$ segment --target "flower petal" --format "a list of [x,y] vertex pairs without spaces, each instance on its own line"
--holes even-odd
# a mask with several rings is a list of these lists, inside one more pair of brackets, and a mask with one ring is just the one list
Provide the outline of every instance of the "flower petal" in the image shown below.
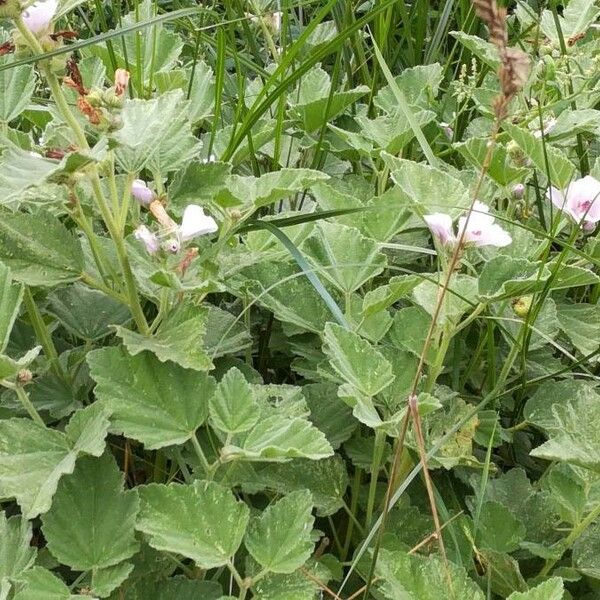
[[145,225],[141,225],[135,230],[134,234],[135,238],[143,243],[148,253],[153,254],[157,252],[160,247],[160,243],[156,235],[149,230]]
[[48,28],[48,27],[58,8],[58,0],[40,0],[23,11],[22,16],[24,22],[28,29],[34,33],[38,33]]
[[197,205],[191,204],[185,208],[180,229],[181,240],[186,241],[198,236],[216,232],[219,227],[213,218],[204,214],[203,208]]
[[154,192],[149,188],[143,180],[137,179],[133,181],[131,188],[131,193],[136,200],[143,206],[147,206],[154,200],[155,196]]
[[432,233],[443,245],[454,241],[455,237],[453,232],[452,219],[450,215],[442,213],[432,213],[434,214],[426,215],[423,217]]

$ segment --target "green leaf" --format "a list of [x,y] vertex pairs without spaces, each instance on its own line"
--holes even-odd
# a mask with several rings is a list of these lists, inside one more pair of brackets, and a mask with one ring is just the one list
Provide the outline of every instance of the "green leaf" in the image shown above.
[[117,336],[121,338],[129,353],[134,356],[144,351],[152,352],[161,362],[171,361],[185,368],[201,371],[207,371],[214,368],[210,358],[203,348],[202,343],[206,330],[207,311],[192,305],[182,304],[170,313],[161,323],[155,334],[148,336],[117,326],[116,330]]
[[[387,336],[394,346],[407,351],[418,357],[422,354],[427,334],[431,321],[431,317],[425,310],[418,306],[411,306],[399,310],[395,313],[393,322]],[[431,364],[435,359],[436,350],[431,344],[425,358],[427,364]]]
[[381,353],[368,342],[355,333],[347,330],[337,324],[327,323],[323,336],[323,351],[328,357],[333,368],[341,378],[366,396],[371,397],[376,395],[392,383],[394,379],[391,366]]
[[267,571],[278,573],[291,573],[302,566],[311,555],[314,545],[311,537],[314,520],[312,513],[313,504],[311,494],[307,491],[297,491],[289,494],[267,508],[261,515],[250,522],[244,541],[246,547],[251,556]]
[[107,597],[125,581],[131,573],[134,567],[133,563],[123,562],[114,566],[100,569],[94,569],[92,573],[90,585],[92,595],[102,598]]
[[600,132],[600,111],[592,109],[582,109],[580,110],[564,109],[557,118],[555,123],[548,135],[549,139],[553,141],[571,138],[581,133],[590,133],[596,135]]
[[333,455],[333,450],[322,432],[317,429],[307,420],[298,417],[290,418],[277,413],[259,421],[248,433],[235,437],[230,445],[224,447],[221,452],[223,457],[227,460],[237,459],[282,461],[292,458],[306,458],[317,460]]
[[99,400],[113,411],[113,428],[127,436],[140,441],[149,449],[155,449],[188,441],[199,426],[203,424],[208,415],[208,403],[215,386],[214,379],[204,373],[185,369],[171,362],[161,363],[152,353],[144,352],[133,357],[120,348],[108,347],[88,353],[87,358],[92,377],[96,383],[95,393]]
[[239,547],[245,532],[249,517],[249,508],[242,502],[237,500],[229,490],[213,482],[197,481],[190,485],[172,484],[168,485],[154,484],[138,487],[141,504],[141,508],[136,528],[147,536],[150,545],[159,550],[180,554],[193,560],[199,568],[209,569],[225,565],[233,556]]
[[561,37],[567,42],[571,39],[576,37],[580,34],[588,31],[589,27],[593,24],[600,13],[600,9],[595,2],[588,0],[570,0],[562,12],[562,16],[558,16],[560,27],[560,31],[558,30],[551,10],[544,10],[541,16],[540,27],[544,34],[558,47],[560,43]]
[[304,243],[302,248],[318,269],[317,274],[329,281],[345,294],[349,294],[355,291],[368,281],[382,272],[387,262],[384,254],[380,252],[379,246],[375,241],[365,237],[355,228],[328,222],[321,222],[316,225],[315,231]]
[[461,181],[441,170],[424,164],[394,157],[390,160],[387,155],[382,155],[391,170],[392,179],[412,200],[423,214],[438,212],[447,213],[454,217],[462,213],[470,204],[467,190]]
[[[526,403],[525,414],[527,420],[541,427],[547,432],[549,440],[531,451],[531,455],[548,460],[559,460],[596,471],[600,471],[600,396],[589,387],[579,386],[573,382],[566,381],[561,383],[550,382],[541,387],[535,395]],[[547,406],[541,403],[543,398]]]
[[41,346],[37,346],[29,351],[19,359],[14,359],[4,354],[0,354],[0,379],[10,379],[17,375],[21,370],[27,368],[37,357],[41,349]]
[[15,595],[13,600],[89,600],[89,596],[79,595],[72,595],[69,589],[64,582],[47,569],[40,567],[34,567],[19,577],[19,582],[22,587]]
[[364,85],[348,91],[336,91],[330,98],[331,82],[328,73],[318,66],[315,66],[304,76],[297,94],[290,95],[291,115],[300,121],[303,129],[308,132],[315,131],[344,111],[348,107],[371,90]]
[[387,283],[366,293],[363,300],[363,306],[362,311],[365,316],[369,316],[377,313],[389,307],[402,298],[407,296],[422,280],[419,276],[413,275],[401,275],[390,278]]
[[59,220],[50,214],[40,211],[34,215],[25,213],[3,214],[0,220],[0,260],[11,269],[13,279],[34,286],[52,286],[73,281],[79,278],[84,267],[83,253],[79,242]]
[[231,171],[231,164],[222,162],[204,163],[192,161],[176,173],[174,180],[169,189],[169,198],[174,207],[182,213],[185,206],[190,203],[202,204],[206,202],[212,202],[217,195],[227,187]]
[[20,516],[15,515],[7,519],[6,513],[3,510],[0,514],[0,582],[7,578],[15,578],[25,571],[32,567],[36,559],[37,551],[35,547],[31,545],[32,533],[32,527],[31,523]]
[[515,258],[502,255],[498,255],[485,263],[479,278],[479,294],[482,301],[491,302],[531,294],[543,289],[550,274],[549,270],[539,262],[532,262],[524,258]]
[[209,402],[209,411],[212,422],[218,429],[230,434],[243,432],[253,427],[259,419],[259,406],[252,389],[242,373],[236,368],[232,368],[223,376]]
[[15,321],[18,315],[23,295],[23,286],[21,285],[12,283],[11,273],[10,269],[0,262],[0,353],[4,352],[8,343],[11,332]]
[[83,453],[98,456],[103,452],[109,424],[108,411],[98,404],[94,404],[76,412],[67,426],[64,433],[43,427],[28,419],[12,419],[0,421],[0,497],[7,498],[14,497],[20,506],[24,517],[31,519],[49,510],[60,478],[65,474],[72,473],[78,456]]
[[135,539],[134,525],[139,503],[135,491],[123,492],[123,477],[112,455],[105,453],[101,458],[85,457],[78,461],[72,475],[62,478],[55,493],[51,508],[42,518],[44,535],[50,551],[57,560],[77,571],[103,569],[114,566],[135,554],[140,546]]
[[[0,72],[0,122],[8,123],[18,117],[27,107],[31,99],[36,84],[33,67],[30,65],[20,65]],[[6,62],[5,58],[2,62]]]
[[103,338],[111,333],[110,326],[114,324],[122,324],[127,322],[132,318],[127,306],[100,292],[89,288],[81,284],[76,284],[56,290],[49,297],[48,311],[56,317],[69,333],[88,342],[96,341]]
[[227,600],[232,597],[226,597],[222,595],[223,591],[219,583],[208,580],[189,579],[181,576],[166,579],[154,580],[148,577],[142,577],[132,586],[127,586],[126,600]]
[[572,558],[573,566],[583,574],[596,580],[600,579],[600,524],[597,520],[589,526],[575,542],[573,546]]
[[561,304],[557,306],[557,316],[561,329],[581,354],[586,355],[595,351],[600,346],[600,305],[583,303],[579,304]]
[[[439,558],[433,555],[429,556],[413,555],[400,551],[393,552],[381,548],[376,568],[376,574],[383,579],[380,589],[384,596],[392,600],[438,600],[447,596],[449,582],[446,574],[446,569]],[[463,600],[483,600],[484,596],[480,589],[473,581],[469,579],[464,569],[450,562],[448,566],[451,578],[451,583],[454,597]]]
[[509,553],[519,548],[520,542],[524,540],[526,532],[525,527],[522,522],[515,517],[506,507],[498,502],[486,501],[482,506],[479,523],[478,535],[479,545],[501,553]]
[[497,70],[500,64],[500,60],[497,49],[493,44],[478,37],[477,36],[468,34],[462,31],[451,31],[449,34],[460,42],[470,51],[485,64],[489,66],[493,71]]
[[214,305],[207,304],[208,314],[206,322],[206,332],[203,343],[207,354],[213,359],[223,356],[237,354],[249,347],[252,343],[252,339],[245,324],[241,318],[237,318],[233,314]]
[[562,579],[559,577],[552,577],[526,592],[515,592],[510,595],[507,600],[562,600],[564,596],[564,588]]
[[284,199],[295,193],[303,191],[316,183],[330,178],[323,172],[310,169],[299,169],[285,168],[278,171],[266,173],[260,177],[232,175],[228,181],[227,188],[219,193],[216,198],[217,202],[224,205],[234,205],[239,204],[257,208],[271,204],[279,200]]
[[[524,153],[530,158],[538,170],[547,175],[552,184],[560,189],[566,188],[573,177],[575,171],[575,167],[567,157],[559,150],[547,144],[541,139],[534,136],[531,132],[513,125],[503,122],[503,128],[519,146]],[[546,172],[548,167],[549,173]]]

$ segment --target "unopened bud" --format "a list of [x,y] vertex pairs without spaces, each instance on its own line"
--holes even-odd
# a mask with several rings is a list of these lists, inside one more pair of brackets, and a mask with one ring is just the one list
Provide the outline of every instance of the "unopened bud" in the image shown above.
[[525,191],[525,186],[521,183],[517,183],[513,188],[512,192],[515,199],[522,199],[524,195]]
[[155,197],[154,191],[147,187],[146,183],[143,180],[137,179],[133,181],[131,188],[131,194],[141,205],[145,206],[149,206]]
[[17,381],[19,385],[23,385],[27,384],[31,382],[33,378],[33,376],[32,372],[28,369],[23,369],[18,372],[17,377]]
[[130,75],[129,72],[122,68],[118,68],[115,72],[115,92],[117,96],[122,96],[128,87]]
[[523,296],[513,300],[512,304],[512,308],[515,314],[521,318],[525,318],[528,314],[531,308],[533,300],[533,296]]

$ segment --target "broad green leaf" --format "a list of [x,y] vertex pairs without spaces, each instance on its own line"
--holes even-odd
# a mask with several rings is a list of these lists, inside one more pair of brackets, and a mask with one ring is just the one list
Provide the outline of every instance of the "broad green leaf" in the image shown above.
[[25,573],[19,578],[20,589],[15,595],[13,600],[83,600],[91,598],[86,595],[72,595],[67,585],[50,571],[44,568],[36,566]]
[[375,314],[391,306],[400,299],[409,295],[422,279],[415,275],[400,275],[389,279],[387,283],[366,293],[364,297],[362,311],[365,316]]
[[489,579],[491,590],[501,598],[505,598],[516,591],[523,591],[527,590],[527,584],[520,570],[518,562],[512,556],[505,553],[499,553],[489,549],[483,548],[478,550],[479,559],[482,567],[485,571],[485,582],[487,586],[488,577]]
[[[431,322],[431,317],[425,310],[418,306],[411,306],[409,307],[400,309],[396,313],[391,327],[386,336],[392,343],[396,347],[409,352],[418,357],[421,356],[429,327]],[[425,358],[428,364],[432,363],[435,359],[436,350],[431,344]]]
[[127,586],[126,600],[228,600],[233,597],[226,597],[222,595],[223,591],[220,584],[214,581],[193,579],[181,576],[164,579],[154,580],[148,577],[142,577],[132,586]]
[[592,109],[584,109],[578,110],[566,109],[560,113],[556,120],[556,123],[548,133],[548,136],[551,141],[562,140],[573,137],[581,133],[590,133],[596,135],[600,132],[600,111]]
[[557,305],[557,316],[561,329],[581,354],[586,355],[595,351],[600,344],[600,305],[583,303],[579,304],[563,304]]
[[330,177],[322,172],[310,169],[299,169],[285,168],[278,171],[270,172],[259,177],[231,175],[226,188],[217,194],[216,200],[220,205],[243,205],[256,208],[268,205],[311,187],[315,183],[328,179]]
[[450,562],[448,568],[451,578],[450,585],[446,575],[446,569],[439,558],[432,556],[411,555],[405,552],[399,551],[392,552],[381,548],[376,568],[376,573],[382,580],[380,590],[386,599],[395,600],[437,600],[448,597],[448,586],[452,585],[453,596],[462,600],[483,600],[484,596],[482,591],[467,575],[464,569]]
[[49,302],[48,311],[54,315],[68,332],[77,337],[90,342],[101,339],[111,333],[110,325],[120,325],[127,322],[132,318],[127,306],[100,292],[89,288],[79,283],[73,285],[58,289],[49,296]]
[[0,262],[0,353],[5,351],[13,325],[18,315],[23,295],[23,286],[18,284],[12,283],[11,273],[10,269]]
[[205,305],[208,310],[208,314],[206,322],[206,333],[203,342],[206,352],[212,359],[227,355],[234,355],[239,353],[244,350],[252,344],[252,339],[242,318],[236,318],[233,314],[214,305],[210,304]]
[[493,44],[478,37],[477,36],[468,34],[462,31],[451,31],[450,35],[456,39],[485,64],[489,66],[492,70],[496,71],[500,64],[500,59],[498,55],[497,49]]
[[161,362],[171,361],[185,368],[200,371],[207,371],[213,368],[210,358],[203,348],[203,339],[206,329],[207,310],[191,305],[180,305],[162,321],[155,334],[151,335],[145,335],[117,326],[116,333],[122,340],[129,353],[134,356],[144,351],[152,352]]
[[[443,67],[438,63],[426,65],[419,65],[405,69],[395,78],[395,83],[403,93],[409,104],[429,108],[439,92],[439,87],[443,78]],[[373,100],[375,105],[383,111],[395,116],[398,111],[398,103],[395,94],[387,84],[376,94]]]
[[564,588],[562,579],[559,577],[552,577],[526,592],[515,592],[510,595],[507,600],[562,600],[564,597]]
[[[462,213],[470,204],[467,190],[461,181],[449,174],[428,165],[394,157],[393,161],[387,161],[391,170],[392,179],[411,199],[419,208],[422,215],[436,212],[445,212],[454,217]],[[390,155],[383,155],[385,160]]]
[[341,378],[366,396],[371,397],[376,395],[392,383],[394,379],[390,363],[385,359],[383,355],[368,342],[355,333],[347,330],[337,324],[327,323],[323,336],[323,350],[329,359],[332,367]]
[[62,478],[53,499],[52,508],[42,516],[42,529],[50,551],[57,560],[77,571],[96,570],[114,566],[135,554],[139,546],[135,538],[134,526],[139,504],[135,491],[123,492],[123,477],[112,455],[105,453],[101,458],[83,457],[77,462],[73,474]]
[[565,463],[556,463],[546,471],[542,484],[548,491],[561,516],[562,520],[575,527],[583,518],[590,489],[589,483],[581,475],[582,470]]
[[96,596],[103,598],[108,597],[116,589],[128,578],[134,567],[133,563],[127,562],[123,562],[114,566],[93,570],[90,583],[91,593]]
[[600,525],[597,520],[589,526],[575,542],[572,554],[572,562],[574,567],[583,574],[596,580],[600,579]]
[[192,203],[202,204],[206,202],[212,202],[216,196],[226,188],[231,172],[231,164],[222,162],[206,163],[192,161],[175,174],[173,182],[169,188],[169,199],[175,210],[181,213],[186,205]]
[[498,255],[484,264],[479,279],[479,294],[483,302],[489,302],[501,300],[519,296],[528,295],[543,289],[550,274],[547,267],[538,262],[532,262],[524,258],[515,258],[502,255]]
[[375,241],[365,237],[355,228],[333,223],[321,222],[316,226],[314,234],[305,241],[302,248],[317,268],[319,276],[329,281],[346,295],[355,291],[368,281],[382,272],[387,262],[384,254],[380,251],[379,246]]
[[501,553],[504,552],[508,553],[512,552],[518,548],[520,543],[525,537],[526,531],[524,525],[503,505],[497,502],[487,501],[482,506],[479,523],[478,534],[479,545]]
[[560,31],[557,27],[551,10],[544,10],[541,16],[540,27],[544,34],[558,47],[562,36],[565,43],[583,33],[587,32],[591,24],[595,22],[600,13],[600,9],[594,1],[586,0],[570,0],[562,12],[562,16],[558,16],[560,27]]
[[113,428],[127,436],[140,441],[150,450],[172,445],[185,443],[204,422],[208,415],[208,403],[215,386],[214,379],[204,373],[186,369],[170,362],[162,363],[152,354],[146,351],[135,356],[128,355],[122,348],[108,347],[88,353],[87,358],[92,377],[96,383],[95,393],[99,400],[113,411]]
[[346,109],[350,105],[370,91],[368,87],[363,85],[348,91],[336,91],[330,99],[331,84],[330,75],[319,66],[315,66],[302,79],[297,94],[290,95],[291,113],[293,117],[300,121],[304,131],[311,132],[317,130],[325,123],[332,120]]
[[41,346],[37,346],[29,351],[19,359],[14,359],[4,354],[0,354],[0,379],[11,379],[17,375],[21,370],[27,368],[37,357],[41,349]]
[[[574,265],[561,265],[554,280],[553,279],[551,289],[565,289],[582,286],[593,285],[600,283],[600,276],[588,269]],[[547,266],[551,269],[555,266],[552,262]]]
[[30,522],[17,515],[7,518],[6,514],[3,510],[0,514],[0,582],[7,578],[15,578],[25,571],[32,567],[36,559],[37,551],[35,547],[31,545],[32,531],[32,526]]
[[121,114],[123,122],[123,127],[113,134],[116,142],[120,145],[116,151],[116,157],[119,164],[127,173],[137,173],[142,169],[162,151],[166,152],[171,143],[175,124],[180,124],[185,121],[185,104],[183,100],[183,92],[179,89],[150,100],[130,99],[125,101]]
[[[8,123],[20,115],[29,103],[35,88],[35,82],[34,70],[31,65],[22,65],[17,67],[13,67],[0,72],[0,89],[2,93],[0,95],[0,122]],[[4,58],[0,65],[7,61]]]
[[307,420],[297,417],[288,418],[278,413],[260,420],[248,433],[234,437],[230,445],[223,448],[221,452],[223,457],[227,460],[241,459],[246,460],[284,461],[293,458],[306,458],[317,460],[333,455],[333,450],[323,434]]
[[104,449],[109,423],[107,410],[98,404],[94,404],[75,413],[64,432],[43,427],[28,419],[12,419],[0,421],[0,498],[15,498],[20,506],[24,517],[30,519],[48,511],[60,479],[63,475],[72,473],[79,454],[101,455]]
[[531,451],[531,455],[548,460],[560,460],[598,472],[600,468],[600,396],[590,388],[568,381],[558,383],[548,382],[526,403],[525,412],[526,419],[544,429],[549,437],[548,441]]
[[259,419],[259,406],[254,396],[253,390],[241,372],[236,368],[231,368],[223,377],[217,385],[215,392],[210,398],[209,411],[212,423],[220,430],[230,434],[243,432],[253,427]]
[[291,493],[272,504],[259,516],[250,521],[244,542],[249,553],[263,568],[270,572],[281,573],[291,573],[302,566],[307,561],[311,554],[314,546],[311,536],[314,519],[312,512],[313,503],[311,495],[308,491],[299,491]]
[[225,565],[233,556],[239,547],[245,532],[249,517],[249,508],[242,502],[237,500],[229,490],[213,482],[197,481],[190,485],[172,484],[168,485],[154,484],[138,487],[141,506],[136,528],[146,536],[151,546],[159,550],[180,554],[193,560],[199,568],[209,569]]
[[55,216],[40,211],[34,215],[25,213],[3,214],[0,220],[0,260],[11,269],[13,279],[34,286],[51,286],[76,280],[80,277],[84,264],[83,253],[79,242],[63,224]]
[[[542,139],[535,137],[531,132],[516,126],[504,122],[503,127],[510,136],[540,171],[548,176],[551,183],[560,189],[565,189],[572,179],[574,174],[575,168],[572,162],[558,149],[544,143]],[[546,173],[548,167],[550,173]]]

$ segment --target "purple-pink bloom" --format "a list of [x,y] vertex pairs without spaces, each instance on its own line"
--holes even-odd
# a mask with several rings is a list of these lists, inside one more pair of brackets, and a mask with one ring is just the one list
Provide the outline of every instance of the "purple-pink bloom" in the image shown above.
[[57,11],[58,5],[58,0],[39,0],[24,10],[22,14],[23,21],[29,30],[34,33],[39,33],[49,28],[52,19]]
[[132,183],[131,189],[131,193],[136,200],[143,206],[148,206],[155,198],[155,194],[147,185],[143,180],[136,179]]
[[600,219],[600,181],[588,175],[570,183],[566,190],[561,191],[554,187],[551,187],[546,194],[555,206],[570,216],[578,223],[582,223],[583,228],[590,231]]
[[140,225],[135,231],[134,234],[135,238],[143,243],[146,249],[150,254],[154,254],[158,251],[160,247],[160,243],[158,237],[153,233],[144,225]]
[[455,236],[452,224],[452,218],[448,215],[441,212],[423,216],[433,234],[444,245],[454,245],[462,238],[462,243],[479,247],[486,246],[504,247],[512,243],[512,238],[504,229],[494,222],[495,218],[489,214],[489,207],[479,201],[475,201],[472,212],[467,220],[467,216],[460,217],[458,221],[458,232]]

